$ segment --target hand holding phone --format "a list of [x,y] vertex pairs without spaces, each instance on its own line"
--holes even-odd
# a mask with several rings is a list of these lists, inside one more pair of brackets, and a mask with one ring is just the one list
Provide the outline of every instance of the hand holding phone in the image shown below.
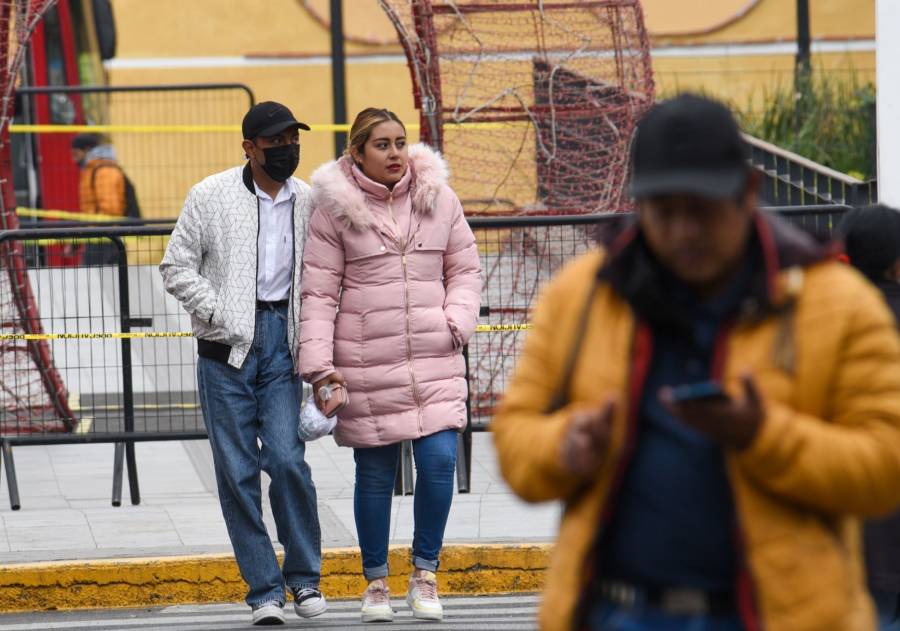
[[752,376],[748,374],[742,377],[744,394],[741,398],[729,396],[718,382],[705,382],[675,387],[662,388],[659,394],[660,401],[673,416],[724,446],[741,450],[749,446],[757,434],[764,420],[764,408],[761,395]]
[[678,403],[710,401],[718,401],[723,402],[729,399],[722,386],[718,381],[706,381],[700,382],[685,384],[671,388],[671,397],[674,402]]
[[[316,404],[320,411],[327,416],[332,416],[349,403],[349,397],[346,390],[346,381],[340,373],[336,371],[314,383],[313,388]],[[335,386],[342,386],[343,392],[334,392]],[[335,410],[333,406],[339,406]],[[327,401],[323,395],[328,397]],[[329,401],[335,401],[330,404]]]
[[317,393],[317,398],[321,402],[320,409],[326,417],[332,417],[349,404],[349,397],[345,386],[338,383],[329,383],[320,387]]

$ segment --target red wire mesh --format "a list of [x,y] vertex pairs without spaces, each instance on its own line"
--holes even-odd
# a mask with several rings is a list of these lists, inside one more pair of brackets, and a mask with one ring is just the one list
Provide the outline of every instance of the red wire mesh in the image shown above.
[[[649,44],[639,0],[537,0],[513,2],[498,0],[379,0],[394,24],[407,56],[423,140],[440,149],[449,162],[453,187],[468,214],[562,215],[631,211],[626,188],[629,144],[637,121],[653,102],[654,93]],[[531,305],[541,285],[566,261],[592,246],[591,230],[577,226],[538,226],[508,230],[476,230],[485,274],[481,324],[514,325],[527,324]],[[474,423],[485,423],[490,417],[516,358],[524,333],[497,329],[477,334],[469,345],[470,389]]]
[[[68,406],[66,389],[53,363],[48,343],[42,340],[1,340],[0,345],[0,435],[70,430],[74,425],[74,417]],[[55,4],[57,0],[0,0],[0,181],[2,188],[0,199],[0,228],[6,230],[18,228],[15,194],[12,179],[9,125],[14,114],[14,97],[16,85],[26,54],[26,46],[35,28],[45,13]],[[39,334],[43,332],[27,269],[23,246],[19,241],[2,241],[0,245],[0,334]]]
[[636,121],[654,100],[648,38],[638,0],[534,0],[526,2],[455,0],[380,0],[395,25],[408,56],[417,107],[421,110],[422,139],[442,150],[451,167],[454,186],[468,213],[560,214],[628,211],[627,196],[623,194],[629,143]]

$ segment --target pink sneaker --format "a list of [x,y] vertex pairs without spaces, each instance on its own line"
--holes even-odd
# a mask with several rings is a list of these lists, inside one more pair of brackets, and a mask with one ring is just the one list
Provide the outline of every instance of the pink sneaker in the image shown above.
[[382,579],[378,579],[371,582],[368,586],[363,595],[361,613],[362,622],[366,623],[373,622],[392,622],[394,618],[394,613],[390,603],[389,592],[386,582]]
[[430,572],[416,572],[410,579],[406,602],[412,610],[415,618],[425,620],[441,621],[443,617],[443,610],[437,594],[437,585],[435,573]]

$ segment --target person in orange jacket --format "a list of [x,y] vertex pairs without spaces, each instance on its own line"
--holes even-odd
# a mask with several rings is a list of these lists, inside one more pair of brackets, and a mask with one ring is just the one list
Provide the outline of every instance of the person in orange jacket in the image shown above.
[[111,144],[105,143],[100,135],[92,133],[76,134],[71,143],[73,160],[77,163],[81,170],[79,182],[79,198],[80,212],[90,214],[101,214],[116,217],[123,217],[126,213],[125,184],[125,175],[117,161],[114,149]]
[[[71,143],[72,160],[80,167],[79,186],[79,208],[81,213],[121,217],[126,216],[126,177],[116,159],[114,148],[99,135],[91,132],[75,135]],[[115,264],[118,260],[118,250],[113,243],[91,243],[85,249],[83,259],[84,265],[96,265]]]
[[544,631],[688,631],[873,631],[877,620],[865,583],[860,518],[887,514],[900,503],[900,342],[894,320],[878,292],[855,270],[836,261],[828,247],[757,208],[758,174],[749,167],[747,147],[732,115],[724,106],[704,98],[685,95],[654,106],[639,124],[632,144],[632,189],[637,218],[606,246],[577,259],[543,290],[515,374],[492,425],[501,471],[513,490],[528,502],[561,500],[565,507],[546,582],[539,623]]

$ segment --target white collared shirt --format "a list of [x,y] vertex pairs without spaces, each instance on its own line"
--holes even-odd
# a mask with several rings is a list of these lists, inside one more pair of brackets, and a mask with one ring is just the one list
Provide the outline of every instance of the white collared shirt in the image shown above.
[[292,220],[294,197],[287,182],[281,189],[274,200],[253,182],[259,201],[258,267],[257,269],[257,299],[267,301],[280,301],[288,298],[291,286],[293,255],[293,224]]

